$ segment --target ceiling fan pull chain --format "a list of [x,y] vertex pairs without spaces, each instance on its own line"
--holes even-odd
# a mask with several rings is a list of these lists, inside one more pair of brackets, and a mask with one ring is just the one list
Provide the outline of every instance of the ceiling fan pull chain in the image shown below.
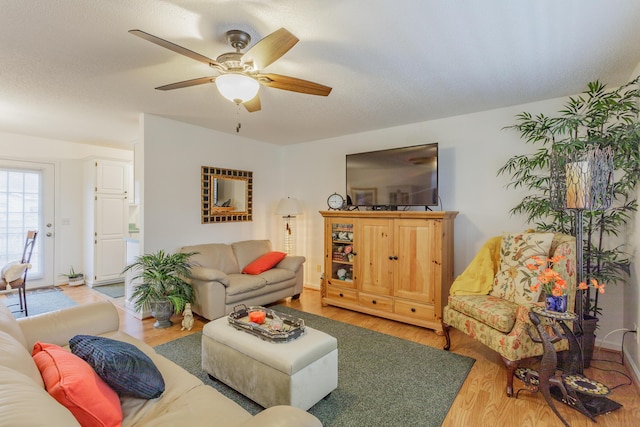
[[236,132],[239,133],[241,126],[240,117],[239,119],[240,111],[240,105],[238,102],[237,107],[237,111],[238,123],[236,127]]

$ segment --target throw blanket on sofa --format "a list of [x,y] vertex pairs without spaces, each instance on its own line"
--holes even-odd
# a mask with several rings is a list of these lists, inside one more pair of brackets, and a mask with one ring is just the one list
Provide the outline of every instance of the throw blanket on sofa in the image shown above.
[[488,240],[479,251],[468,266],[461,275],[457,277],[450,289],[450,295],[488,295],[492,289],[494,279],[500,263],[500,249],[502,236],[496,236]]

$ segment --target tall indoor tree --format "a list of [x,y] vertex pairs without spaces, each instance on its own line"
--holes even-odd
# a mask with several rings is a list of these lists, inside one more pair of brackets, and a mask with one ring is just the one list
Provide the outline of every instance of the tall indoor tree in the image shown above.
[[[640,123],[639,119],[640,97],[640,76],[613,91],[598,81],[590,82],[586,91],[569,99],[554,118],[542,114],[534,115],[524,112],[517,115],[517,124],[505,128],[518,131],[522,139],[539,147],[534,153],[513,156],[499,169],[498,174],[510,176],[508,188],[527,190],[527,194],[510,212],[514,215],[525,215],[528,222],[535,225],[537,229],[574,234],[574,218],[568,211],[552,209],[550,197],[550,160],[553,151],[571,151],[593,145],[602,148],[610,147],[613,152],[614,162],[613,205],[604,211],[589,211],[584,213],[583,247],[584,255],[583,277],[587,280],[594,279],[607,284],[627,282],[630,272],[630,258],[625,246],[626,225],[637,209],[637,186],[640,175]],[[602,314],[599,302],[599,293],[588,289],[582,312],[587,316],[597,317]]]

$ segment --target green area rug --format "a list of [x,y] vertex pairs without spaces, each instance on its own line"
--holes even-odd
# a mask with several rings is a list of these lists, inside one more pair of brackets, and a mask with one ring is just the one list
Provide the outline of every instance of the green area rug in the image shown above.
[[92,289],[108,296],[112,298],[117,298],[124,297],[125,293],[124,282],[117,283],[104,285],[98,285],[92,288]]
[[[304,319],[306,325],[334,336],[338,341],[338,388],[308,411],[319,418],[325,427],[386,427],[390,426],[417,427],[440,426],[474,362],[473,359],[326,318],[302,312],[283,306],[274,306],[274,310],[293,315]],[[218,381],[212,380],[201,369],[201,332],[154,347],[156,351],[175,362],[254,414],[261,411],[262,407]]]
[[[26,297],[29,316],[40,314],[52,311],[77,305],[73,300],[68,297],[57,287],[44,288],[27,291]],[[19,318],[24,317],[24,312],[14,312],[19,309],[19,301],[17,291],[9,297],[2,301],[12,311],[15,318]]]

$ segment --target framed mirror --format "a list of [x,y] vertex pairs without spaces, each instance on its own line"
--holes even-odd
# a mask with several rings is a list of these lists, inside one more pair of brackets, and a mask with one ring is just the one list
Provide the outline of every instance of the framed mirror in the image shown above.
[[202,166],[201,171],[202,178],[201,199],[202,215],[201,219],[203,224],[214,223],[252,221],[252,172],[239,170]]

